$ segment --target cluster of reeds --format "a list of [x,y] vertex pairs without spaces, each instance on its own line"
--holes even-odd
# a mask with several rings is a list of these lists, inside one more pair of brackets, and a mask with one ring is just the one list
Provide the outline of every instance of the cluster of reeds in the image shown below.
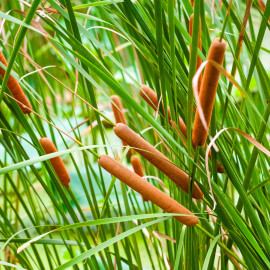
[[[111,97],[111,105],[116,124],[114,128],[114,132],[122,141],[124,147],[129,146],[137,152],[162,172],[178,186],[187,193],[191,190],[193,191],[192,196],[196,199],[202,199],[204,195],[195,181],[193,188],[190,184],[190,178],[186,173],[176,166],[166,157],[154,147],[129,128],[124,114],[122,104],[118,96],[115,95]],[[98,160],[99,165],[110,173],[142,195],[144,201],[149,200],[167,212],[181,214],[185,216],[176,216],[177,219],[184,224],[189,226],[197,224],[198,220],[191,212],[170,197],[142,178],[144,176],[141,163],[137,156],[133,155],[131,158],[131,163],[134,169],[135,173],[115,160],[105,155],[101,155]],[[203,78],[199,77],[199,81],[200,101],[207,124],[209,128],[214,101],[220,72],[210,63],[207,63]],[[7,82],[8,87],[23,112],[23,113],[31,113],[31,106],[23,91],[17,81],[10,75]],[[197,109],[196,113],[192,137],[193,146],[204,146],[206,141],[208,131],[203,125]],[[62,185],[69,188],[70,177],[61,158],[57,157],[49,159]],[[219,41],[217,38],[212,44],[209,51],[208,60],[216,61],[218,64],[222,64],[224,57],[226,45],[224,41]],[[159,111],[159,103],[157,95],[148,85],[142,85],[139,94],[155,111]],[[39,141],[43,149],[46,154],[56,153],[57,150],[53,143],[47,138],[41,138]],[[185,138],[187,139],[186,125],[179,115],[179,121],[180,129]],[[193,13],[190,18],[189,27],[189,32],[192,36],[193,20]],[[6,67],[8,64],[1,52],[0,56],[0,60]],[[201,61],[200,57],[197,57],[197,69],[200,67]],[[3,78],[5,74],[5,70],[0,67],[0,74]],[[201,27],[199,29],[199,49],[201,49],[200,33]],[[170,108],[168,106],[168,118],[171,122]],[[129,150],[127,155],[130,157],[133,150]]]
[[[114,128],[114,132],[122,141],[124,146],[128,145],[166,175],[170,179],[183,190],[188,194],[190,189],[193,190],[192,197],[196,199],[202,199],[204,195],[195,181],[193,188],[190,184],[190,178],[186,173],[176,166],[165,156],[154,147],[128,127],[123,111],[122,105],[120,99],[116,96],[111,96],[113,113],[117,124]],[[190,216],[175,217],[180,221],[186,225],[193,225],[197,224],[198,220],[193,214],[166,194],[162,192],[142,178],[144,176],[141,163],[136,156],[132,156],[132,163],[135,173],[115,160],[103,154],[98,161],[99,165],[123,182],[141,194],[144,200],[149,200],[167,212],[177,213]],[[207,128],[203,126],[200,113],[197,109],[196,112],[192,136],[193,147],[204,146],[206,141],[216,94],[220,71],[209,62],[206,66],[202,79],[199,79],[200,88],[200,106],[202,106],[203,116],[206,120]],[[226,45],[225,40],[215,39],[211,45],[207,59],[222,65],[225,54]],[[159,103],[157,95],[148,85],[141,85],[140,96],[157,112],[159,108]],[[179,115],[180,130],[187,140],[186,125]],[[190,18],[190,33],[192,33],[193,17]],[[224,172],[219,162],[218,164],[218,172]],[[197,63],[197,69],[200,67],[201,61],[198,56]],[[201,42],[199,42],[199,47],[201,50]]]
[[[157,168],[182,189],[187,193],[191,187],[189,177],[186,173],[176,166],[170,161],[160,152],[128,127],[122,109],[122,104],[117,96],[112,96],[112,107],[117,125],[114,128],[114,132],[122,141],[124,146],[129,145],[142,156]],[[169,200],[168,196],[164,193],[160,192],[152,185],[142,179],[143,173],[139,160],[134,157],[132,163],[136,174],[132,173],[129,169],[120,164],[116,161],[107,156],[103,156],[99,158],[99,165],[141,194],[145,198],[158,205],[167,212],[179,210],[175,213],[186,214],[188,210],[182,211],[184,207],[177,206],[177,201],[171,200],[169,204],[176,205],[169,210],[167,205],[163,203]],[[220,71],[209,62],[206,66],[202,80],[200,90],[200,105],[202,106],[203,114],[207,123],[207,128],[209,128],[218,82]],[[193,128],[192,139],[194,146],[204,146],[207,138],[208,130],[203,125],[197,109]],[[217,62],[218,64],[222,64],[225,54],[226,44],[224,40],[215,39],[211,45],[208,56],[208,60]],[[157,95],[149,86],[143,85],[140,91],[142,97],[154,110],[158,111],[159,105]],[[192,196],[197,199],[203,199],[203,194],[196,182],[192,188],[193,192]],[[192,218],[193,222],[190,222],[191,217],[180,217],[179,220],[187,225],[193,225],[197,223],[198,219]],[[181,117],[179,117],[180,129],[187,140],[186,126]],[[220,164],[219,164],[219,171],[224,172]],[[189,27],[192,29],[192,19]],[[197,69],[200,67],[197,64]]]
[[[190,216],[177,216],[176,218],[183,223],[187,225],[194,225],[199,221],[189,211],[167,195],[159,190],[154,186],[142,178],[144,176],[141,163],[137,156],[133,155],[131,158],[131,163],[134,169],[134,173],[118,162],[108,156],[102,155],[98,161],[99,165],[105,169],[110,173],[142,195],[143,200],[148,200],[159,206],[159,207],[168,212],[181,214]],[[154,147],[128,127],[123,111],[122,104],[118,96],[111,96],[112,108],[116,123],[114,128],[114,133],[122,140],[123,146],[129,146],[137,152],[162,172],[177,185],[187,193],[189,192],[190,186],[190,182],[189,177],[186,173],[176,166]],[[157,95],[147,86],[142,86],[143,90],[139,93],[143,98],[148,100],[152,107],[157,110],[158,106]],[[195,182],[193,189],[193,197],[197,199],[203,199],[203,193]]]
[[[15,1],[4,1],[0,14],[0,78],[2,85],[0,93],[0,141],[1,149],[0,220],[1,264],[7,267],[30,269],[126,269],[183,269],[270,269],[269,176],[269,150],[270,84],[267,60],[269,53],[267,46],[270,17],[270,2],[266,0],[237,2],[231,0],[207,1],[144,1],[56,1]],[[121,152],[114,140],[122,141]],[[61,144],[65,149],[59,154]]]

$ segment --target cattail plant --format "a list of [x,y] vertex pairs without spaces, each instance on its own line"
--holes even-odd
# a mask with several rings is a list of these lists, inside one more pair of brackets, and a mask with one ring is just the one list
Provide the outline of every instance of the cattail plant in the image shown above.
[[131,164],[135,173],[139,175],[141,178],[142,176],[143,178],[144,174],[141,162],[139,158],[135,155],[132,155],[131,160]]
[[187,140],[187,128],[185,123],[181,117],[179,115],[179,126],[182,133]]
[[[196,111],[193,129],[192,136],[192,141],[195,146],[204,146],[206,141],[212,113],[220,74],[220,71],[216,68],[209,62],[206,66],[203,77],[200,92],[199,97],[203,112],[207,125],[207,131],[205,128],[201,120],[200,115],[198,109]],[[212,42],[208,55],[207,59],[213,61],[217,62],[218,64],[222,65],[225,54],[226,47],[226,43],[223,39],[220,42],[219,37]]]
[[[28,100],[21,87],[18,82],[13,76],[9,75],[7,83],[7,86],[10,91],[15,99],[15,100],[20,101],[17,103],[24,114],[28,114],[31,113],[32,109],[31,105]],[[2,52],[0,50],[0,62],[7,67],[9,65],[8,64]],[[3,79],[4,78],[5,72],[4,67],[3,69],[0,65],[0,75]]]
[[[128,145],[132,147],[152,164],[166,175],[182,189],[187,193],[189,192],[189,184],[190,186],[189,176],[182,170],[173,164],[160,152],[140,136],[137,134],[127,126],[120,123],[113,128],[115,133],[120,139],[125,141]],[[202,192],[196,183],[194,183],[193,192],[193,197],[197,199],[201,199],[204,197]]]
[[149,86],[145,85],[141,85],[141,89],[140,89],[139,93],[144,100],[156,111],[158,110],[158,100],[157,95]]
[[[141,85],[141,88],[139,92],[140,96],[156,111],[158,110],[158,100],[157,95],[154,91],[154,90],[149,87],[150,86],[145,85]],[[169,122],[171,119],[171,115],[170,108],[171,107],[167,106],[167,113]],[[162,106],[164,106],[162,101]],[[164,107],[163,108],[164,110]]]
[[[147,98],[145,94],[141,94],[143,92],[141,91],[140,90],[140,94],[144,99],[150,106],[157,100],[157,96],[155,92],[150,88],[148,86],[144,88],[147,90],[144,92],[148,94]],[[187,140],[187,128],[185,123],[181,117],[179,115],[179,126],[182,133]],[[217,162],[217,169],[218,173],[224,173],[224,170],[218,160]],[[169,122],[171,125],[171,119],[170,110],[168,106],[168,114]],[[211,159],[211,152],[210,150],[209,155],[210,161]],[[194,148],[194,145],[193,146]]]
[[[113,95],[112,97],[111,95],[111,101],[112,99],[111,105],[112,109],[115,119],[116,123],[122,123],[126,125],[127,125],[126,119],[124,113],[123,114],[123,109],[122,104],[120,99],[117,95]],[[132,150],[130,149],[127,154],[127,155],[129,158],[132,154]],[[127,145],[127,143],[126,142],[122,140],[122,143],[125,148]]]
[[[269,34],[270,0],[224,1],[169,0],[165,1],[134,0],[117,1],[1,0],[0,29],[1,49],[7,61],[0,55],[0,76],[5,77],[6,91],[0,92],[0,143],[2,152],[0,156],[0,222],[1,264],[11,268],[32,269],[182,269],[186,270],[211,269],[270,269],[270,226],[269,142],[270,95]],[[69,146],[68,155],[62,156],[57,144],[50,138],[60,134],[65,146]],[[212,147],[207,161],[205,155],[212,136],[218,139],[218,154]],[[28,116],[21,111],[31,106],[17,97],[16,93],[28,99],[34,109]],[[133,151],[133,156],[124,158],[123,148]],[[16,65],[8,75],[7,67],[16,59]],[[199,91],[196,107],[192,87]],[[48,187],[47,178],[49,172],[54,185]],[[41,139],[39,134],[46,134],[53,142]],[[37,170],[43,162],[47,170]],[[15,89],[18,83],[25,94]],[[217,86],[222,88],[215,100]],[[221,37],[210,46],[216,35]],[[103,155],[107,150],[112,158]],[[10,53],[10,59],[6,53],[5,47]],[[118,151],[112,151],[118,143]],[[213,103],[216,108],[211,115]]]
[[120,99],[117,95],[113,95],[112,97],[111,95],[111,101],[112,99],[111,105],[112,109],[115,119],[116,123],[120,123],[127,124],[125,116],[124,116],[122,104]]
[[[70,181],[70,177],[62,160],[60,157],[60,156],[57,157],[49,159],[51,163],[51,164],[55,171],[62,185],[68,188],[69,186]],[[48,154],[57,152],[57,150],[55,146],[51,140],[47,138],[40,138],[39,141],[45,153]]]
[[107,171],[111,174],[143,196],[152,202],[165,211],[169,213],[173,213],[182,214],[188,216],[175,216],[175,218],[185,225],[189,226],[193,226],[198,223],[198,219],[196,216],[183,206],[167,195],[138,175],[114,159],[106,155],[101,155],[98,160],[98,164]]
[[[135,173],[141,177],[145,176],[144,175],[144,174],[141,162],[139,158],[135,155],[132,155],[130,161],[132,166]],[[147,201],[148,199],[144,197],[142,197],[143,199],[143,201]]]

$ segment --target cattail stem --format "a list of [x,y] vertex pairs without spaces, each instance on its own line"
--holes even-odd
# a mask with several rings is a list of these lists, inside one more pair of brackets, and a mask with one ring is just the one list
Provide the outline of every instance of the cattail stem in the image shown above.
[[[185,138],[187,139],[187,128],[185,123],[181,117],[179,115],[179,123],[180,129]],[[216,165],[217,167],[217,172],[220,173],[224,173],[224,170],[222,166],[218,160],[217,161]],[[212,160],[211,153],[211,149],[209,152],[209,159]],[[185,144],[187,143],[183,142],[185,146],[187,145]],[[195,147],[193,144],[193,148]],[[201,156],[203,156],[202,153]]]
[[[174,182],[187,193],[189,193],[189,183],[190,185],[189,177],[186,173],[179,168],[173,164],[160,152],[150,144],[132,130],[127,126],[120,123],[115,126],[114,129],[115,134],[121,139],[125,141],[129,146],[133,147],[135,151],[139,153]],[[203,198],[203,193],[195,182],[194,187],[193,197],[197,199]]]
[[[220,71],[214,67],[211,63],[207,63],[204,73],[203,77],[199,96],[201,105],[207,125],[207,131],[201,121],[199,112],[197,107],[195,118],[192,135],[192,141],[194,145],[204,146],[206,141],[212,113],[214,103],[219,79]],[[223,61],[225,55],[226,45],[225,41],[219,42],[218,38],[212,42],[207,59],[214,61],[221,65],[222,65]]]
[[[225,244],[218,240],[217,242],[220,247],[227,253],[231,255],[235,260],[245,266],[245,262],[244,264],[243,261],[240,260],[238,256],[229,249],[227,247]],[[197,228],[199,229],[207,235],[212,239],[214,239],[214,236],[205,229],[199,224],[197,224],[196,227]]]
[[[190,17],[189,24],[189,34],[192,38],[193,25],[194,19],[194,15],[193,13]],[[199,26],[198,43],[198,47],[201,51],[202,50],[201,37],[201,23],[199,20]],[[198,56],[197,55],[196,71],[197,71],[200,66],[202,62],[201,58]],[[202,74],[200,74],[198,81],[198,93],[200,90],[202,78]],[[190,46],[190,53],[191,51],[191,44]]]
[[193,193],[194,183],[195,174],[196,170],[196,165],[199,158],[199,147],[196,147],[194,159],[194,162],[192,166],[192,171],[190,179],[190,183],[189,190],[190,188],[189,199],[189,207],[193,206],[192,205],[192,198],[191,194]]
[[[217,160],[216,164],[217,168],[217,172],[220,173],[224,173],[225,172],[224,169],[218,160]],[[209,150],[209,155],[208,156],[211,161],[212,159],[211,150],[210,152]]]
[[198,218],[193,215],[190,211],[167,195],[154,186],[144,179],[117,161],[110,157],[106,155],[102,155],[98,160],[98,164],[107,171],[111,174],[143,196],[148,198],[152,202],[165,211],[169,213],[176,213],[185,215],[189,216],[175,216],[175,218],[184,224],[188,226],[195,226],[198,222]]
[[[62,160],[60,156],[50,159],[51,164],[55,171],[62,185],[68,188],[69,188],[70,177]],[[40,140],[39,141],[45,153],[48,154],[53,153],[58,151],[52,141],[47,138],[40,138]]]
[[[265,11],[266,6],[265,5],[263,1],[262,0],[258,0],[258,5],[262,13],[266,12]],[[270,24],[270,16],[268,20],[269,22]]]
[[[9,75],[7,81],[7,86],[10,91],[15,99],[19,101],[17,103],[24,114],[28,114],[31,113],[32,109],[31,105],[27,98],[18,82],[13,76]],[[0,50],[0,62],[7,67],[9,65],[8,64],[2,52]],[[3,79],[4,77],[6,72],[4,68],[0,67],[0,75]]]
[[[81,143],[81,142],[69,135],[69,134],[65,132],[42,116],[31,109],[29,108],[33,114],[37,115],[40,118],[56,129],[60,132],[62,133],[79,145],[79,146],[84,147],[85,145]],[[88,153],[89,152],[98,158],[100,157],[100,155],[91,149],[87,149]],[[6,93],[5,94],[6,96],[14,100],[15,100],[15,98]],[[31,113],[31,115],[28,116],[34,121]],[[17,101],[19,105],[22,102],[18,101]]]
[[219,41],[220,42],[222,41],[225,31],[228,20],[228,19],[230,16],[231,7],[233,2],[234,1],[230,0],[228,8],[226,14],[225,21],[224,21],[222,29],[221,34]]

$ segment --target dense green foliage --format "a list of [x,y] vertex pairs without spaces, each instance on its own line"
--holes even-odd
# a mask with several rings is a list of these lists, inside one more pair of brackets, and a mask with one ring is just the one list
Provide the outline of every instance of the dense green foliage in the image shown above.
[[[1,81],[0,140],[0,240],[1,244],[0,265],[30,269],[66,269],[71,266],[76,269],[270,269],[270,175],[269,142],[270,52],[268,46],[270,39],[270,1],[265,1],[267,7],[262,11],[257,1],[195,0],[194,10],[188,0],[134,0],[121,0],[92,2],[84,0],[26,0],[0,0],[0,47],[9,64],[5,76]],[[110,96],[116,94],[121,98],[128,126],[141,135],[195,180],[204,193],[204,199],[196,202],[147,161],[141,158],[147,180],[193,212],[201,220],[197,226],[186,227],[150,202],[144,202],[141,196],[100,168],[97,163],[98,155],[106,153],[131,168],[127,155],[128,147],[123,153],[121,142],[112,131],[114,120],[110,104]],[[212,39],[223,36],[227,44],[223,68],[228,72],[220,76],[207,144],[222,128],[229,128],[217,137],[209,165],[210,178],[216,206],[210,191],[205,162],[205,148],[200,148],[201,156],[192,148],[191,135],[196,104],[193,93],[192,80],[196,71],[197,53],[205,62]],[[34,110],[30,115],[23,114],[15,100],[11,98],[6,83],[10,72],[19,81]],[[48,158],[61,155],[71,177],[70,190],[62,186]],[[140,84],[149,85],[163,101],[164,105],[157,114],[139,95]],[[179,124],[179,115],[187,125],[188,141],[181,140],[176,129],[171,126],[167,114],[167,104],[170,109],[172,120]],[[41,137],[50,137],[60,152],[46,156],[38,141]],[[189,17],[194,12],[193,39],[189,35]],[[36,241],[17,254],[18,247],[32,239]],[[202,51],[197,50],[200,20]],[[225,170],[224,174],[217,173],[217,159]],[[256,141],[266,148],[264,153],[254,146]],[[252,137],[254,141],[248,140],[240,131]],[[243,26],[244,16],[248,16],[247,24]],[[34,238],[45,234],[41,239]]]

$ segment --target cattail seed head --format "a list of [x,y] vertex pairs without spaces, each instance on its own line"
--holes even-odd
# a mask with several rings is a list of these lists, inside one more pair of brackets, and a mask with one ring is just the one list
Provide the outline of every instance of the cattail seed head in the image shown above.
[[[136,151],[162,172],[182,189],[187,193],[189,192],[189,184],[190,186],[189,176],[183,171],[179,168],[173,164],[160,152],[154,147],[127,126],[120,123],[113,128],[115,133],[119,138],[123,140]],[[203,194],[202,192],[196,183],[194,183],[193,192],[193,197],[197,199],[203,198]]]
[[[219,79],[220,71],[214,67],[211,63],[207,63],[204,73],[201,86],[199,97],[202,108],[207,125],[208,129],[209,127],[213,108]],[[192,135],[192,141],[194,145],[199,146],[204,146],[207,138],[208,130],[205,129],[201,121],[198,109],[196,111]],[[212,42],[207,59],[212,60],[218,63],[218,64],[222,65],[224,59],[226,47],[226,43],[223,39],[220,43],[219,37]]]
[[[66,187],[69,187],[70,177],[62,160],[60,156],[57,157],[49,159],[62,185]],[[55,146],[52,141],[47,138],[40,138],[40,140],[39,141],[45,153],[48,154],[57,152],[57,150]]]
[[149,86],[145,85],[141,85],[141,88],[139,93],[144,100],[156,111],[158,110],[158,100],[157,95]]
[[[18,82],[15,78],[10,75],[9,75],[7,83],[7,86],[10,91],[15,99],[20,102],[17,103],[24,114],[28,114],[31,113],[31,109],[32,109],[31,105],[28,100]],[[8,64],[2,52],[0,50],[0,62],[7,67],[9,65]],[[5,71],[1,66],[0,69],[0,76],[4,79]]]
[[187,128],[185,123],[181,117],[179,115],[179,123],[180,129],[185,138],[187,139]]
[[[141,85],[141,89],[139,93],[144,100],[156,111],[158,110],[158,99],[157,95],[149,86],[145,85]],[[167,106],[167,112],[169,123],[171,120],[171,113],[170,108],[171,107]],[[162,101],[161,103],[163,107],[163,111],[164,110],[164,106]]]
[[186,208],[177,202],[144,179],[123,165],[112,158],[106,155],[102,155],[98,160],[98,164],[107,171],[111,174],[143,196],[143,197],[147,198],[152,202],[165,211],[169,213],[176,213],[185,215],[189,216],[175,216],[175,218],[184,224],[188,226],[195,226],[198,222],[198,218]]
[[[141,162],[139,158],[135,155],[132,155],[130,160],[131,162],[131,164],[135,173],[141,177],[145,176],[144,175],[144,174]],[[143,199],[143,201],[147,201],[148,199],[144,197],[142,197]]]
[[[127,125],[127,122],[124,114],[123,111],[122,103],[120,99],[117,95],[113,95],[112,97],[111,95],[111,100],[112,100],[111,104],[112,110],[113,111],[116,123],[122,123],[126,125]],[[132,149],[130,149],[127,154],[127,155],[129,158],[132,154]],[[127,145],[127,143],[126,142],[122,140],[122,143],[125,148]]]
[[141,177],[145,176],[144,175],[141,162],[139,158],[135,155],[132,155],[131,158],[131,162],[134,172],[140,176]]
[[113,95],[112,97],[111,95],[111,101],[112,99],[111,105],[114,115],[116,123],[120,123],[127,124],[125,116],[124,116],[122,104],[120,99],[117,95]]

